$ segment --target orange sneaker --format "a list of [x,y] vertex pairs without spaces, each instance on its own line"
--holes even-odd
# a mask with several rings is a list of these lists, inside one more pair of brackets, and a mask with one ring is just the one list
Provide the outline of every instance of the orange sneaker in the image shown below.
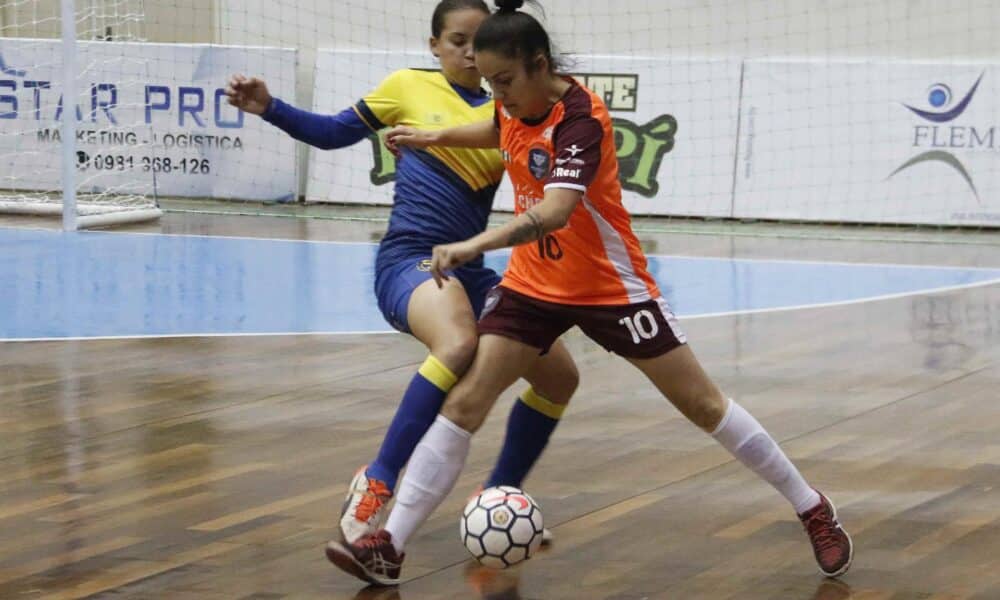
[[373,534],[382,526],[386,516],[385,509],[392,497],[392,493],[383,481],[366,477],[366,464],[358,470],[353,478],[343,505],[340,521],[340,527],[342,538],[349,543],[355,543],[363,536]]

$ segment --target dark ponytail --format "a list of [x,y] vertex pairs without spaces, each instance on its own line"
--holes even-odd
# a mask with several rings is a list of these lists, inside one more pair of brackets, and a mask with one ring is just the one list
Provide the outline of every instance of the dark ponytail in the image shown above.
[[516,11],[523,6],[525,0],[494,0],[499,13],[511,13]]
[[[481,24],[474,39],[474,50],[494,52],[509,59],[521,58],[526,69],[530,73],[536,70],[535,59],[538,55],[544,56],[548,62],[550,71],[559,70],[560,62],[554,60],[552,46],[549,35],[539,21],[529,14],[518,10],[525,4],[524,0],[494,0],[498,10]],[[531,4],[541,7],[535,0],[529,0]]]
[[486,14],[490,14],[490,10],[484,0],[441,0],[434,9],[431,24],[433,37],[439,38],[444,28],[445,19],[448,14],[454,11],[466,9],[474,9],[479,10]]

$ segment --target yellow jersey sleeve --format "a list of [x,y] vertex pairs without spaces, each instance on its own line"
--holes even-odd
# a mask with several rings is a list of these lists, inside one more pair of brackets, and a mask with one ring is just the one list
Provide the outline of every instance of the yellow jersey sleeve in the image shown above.
[[388,76],[371,92],[355,105],[355,109],[364,122],[374,131],[389,126],[393,126],[402,120],[404,91],[408,77],[408,70],[404,69],[393,73]]

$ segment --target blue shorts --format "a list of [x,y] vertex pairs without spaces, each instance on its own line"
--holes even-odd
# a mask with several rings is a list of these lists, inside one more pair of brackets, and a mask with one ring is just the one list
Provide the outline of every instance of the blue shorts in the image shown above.
[[[379,308],[387,322],[394,328],[404,333],[411,333],[407,318],[408,305],[413,292],[419,285],[432,278],[429,268],[431,255],[423,254],[402,259],[378,270],[375,279],[375,292]],[[501,278],[494,270],[481,266],[463,266],[448,274],[457,278],[464,288],[476,317],[480,315],[488,292],[500,282]]]

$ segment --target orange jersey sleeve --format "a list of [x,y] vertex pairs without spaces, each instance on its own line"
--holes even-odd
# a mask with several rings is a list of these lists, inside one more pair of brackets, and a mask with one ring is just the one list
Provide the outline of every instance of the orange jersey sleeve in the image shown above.
[[579,190],[583,195],[565,227],[536,242],[515,247],[501,284],[526,295],[554,303],[581,305],[623,305],[657,298],[661,295],[647,268],[646,259],[632,230],[630,217],[622,203],[615,144],[610,115],[603,101],[591,91],[572,81],[572,86],[542,121],[530,122],[511,117],[498,101],[496,108],[502,154],[515,192],[515,213],[520,214],[543,200],[545,189],[557,187]]

